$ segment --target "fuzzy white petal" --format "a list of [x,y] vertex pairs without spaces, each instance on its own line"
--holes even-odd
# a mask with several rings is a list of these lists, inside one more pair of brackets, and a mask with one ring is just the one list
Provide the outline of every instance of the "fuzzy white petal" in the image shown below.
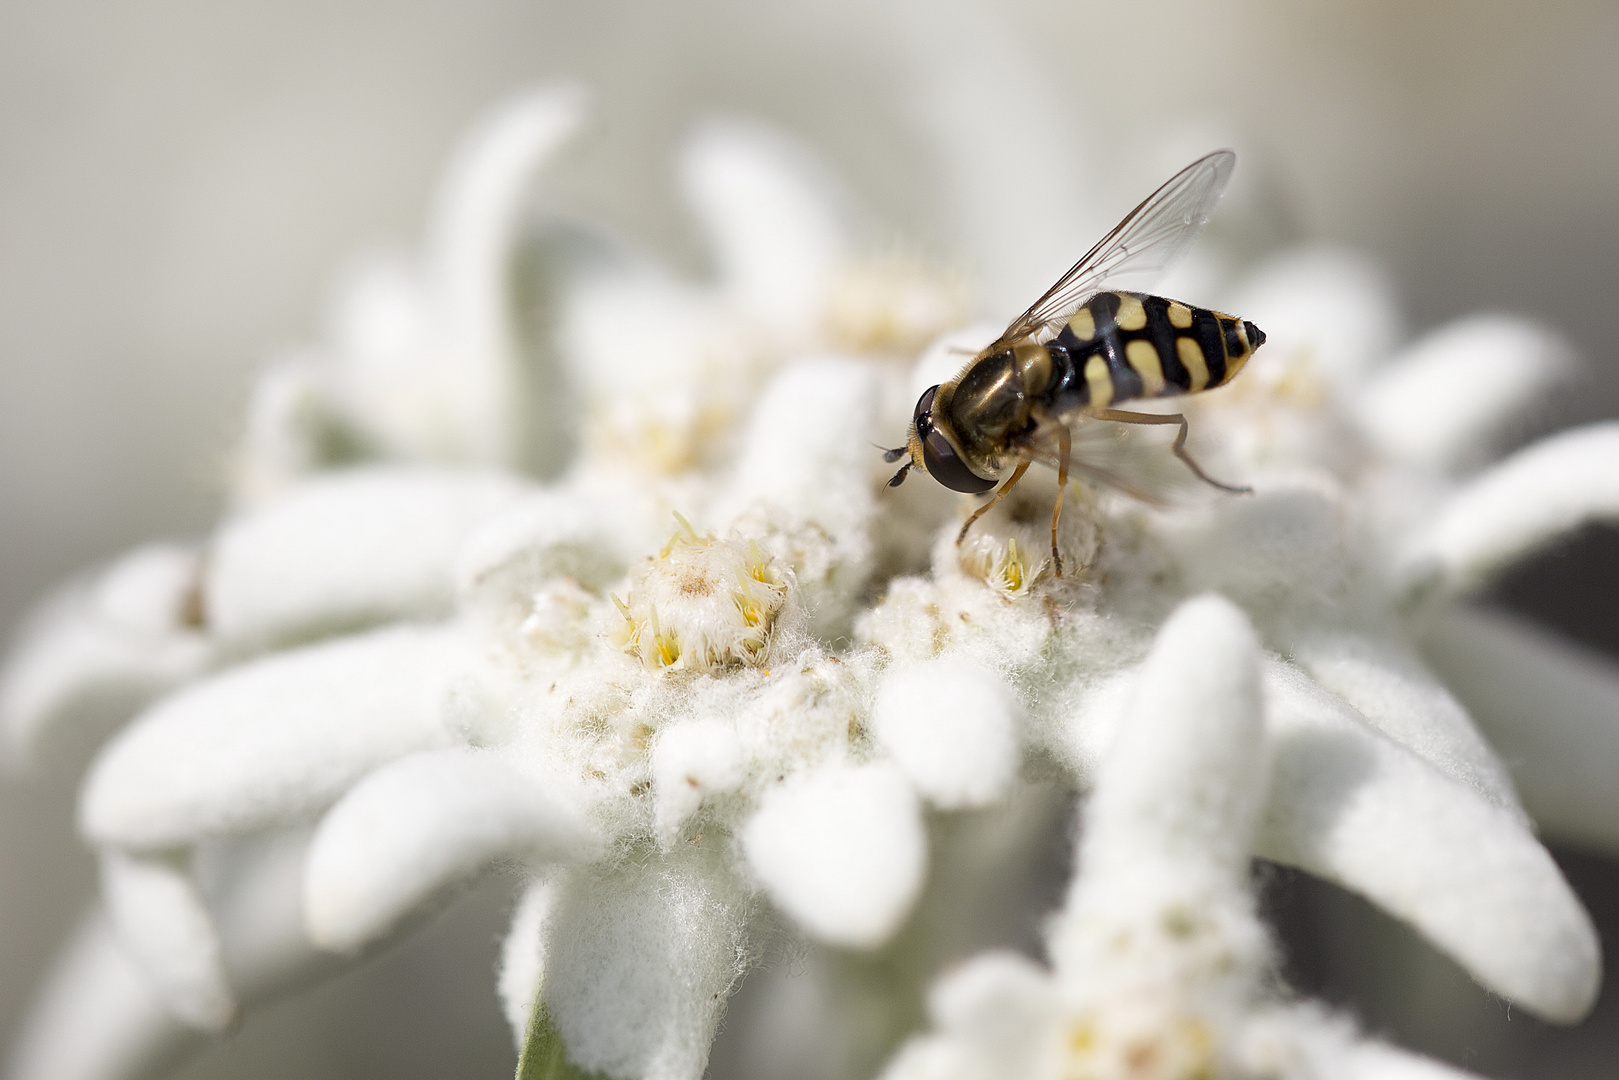
[[327,475],[299,486],[277,499],[227,524],[216,538],[208,560],[205,596],[210,628],[236,650],[307,639],[391,619],[439,616],[452,610],[455,594],[452,572],[458,547],[474,526],[503,507],[524,489],[520,481],[503,473],[408,467],[374,467]]
[[879,1075],[879,1080],[966,1080],[969,1076],[977,1080],[1014,1080],[1019,1074],[991,1069],[983,1069],[978,1061],[966,1060],[960,1044],[953,1040],[937,1036],[925,1035],[913,1037],[905,1042]]
[[1425,655],[1474,712],[1484,730],[1510,764],[1525,805],[1539,826],[1553,838],[1589,845],[1606,852],[1619,852],[1619,801],[1613,797],[1619,770],[1619,668],[1609,659],[1501,612],[1462,607],[1438,615],[1423,641]]
[[[717,297],[644,269],[582,277],[568,289],[559,311],[558,346],[583,400],[579,413],[584,457],[598,464],[626,464],[635,470],[673,475],[698,465],[717,464],[730,448],[725,437],[747,409],[772,352],[763,348],[759,329],[750,327]],[[625,363],[624,341],[637,341],[635,362]]]
[[244,426],[229,475],[232,505],[239,510],[273,497],[311,473],[350,460],[364,440],[335,397],[331,367],[325,354],[301,349],[275,359],[255,377],[247,404]]
[[607,500],[582,497],[577,491],[547,490],[531,492],[488,519],[467,537],[457,557],[455,573],[463,606],[527,611],[538,589],[559,578],[568,578],[587,589],[602,590],[616,583],[632,560],[642,553],[628,551],[624,535],[637,536],[642,532],[632,512]]
[[684,192],[704,230],[714,256],[722,288],[762,320],[788,333],[805,331],[821,313],[831,275],[846,254],[848,229],[829,179],[805,150],[776,132],[737,120],[710,120],[696,129],[684,148],[679,170]]
[[1257,853],[1340,883],[1410,923],[1470,971],[1486,987],[1546,1019],[1573,1023],[1591,1008],[1600,981],[1600,949],[1590,920],[1549,855],[1511,812],[1501,809],[1369,729],[1349,707],[1290,666],[1274,661],[1266,669],[1267,710],[1275,744],[1271,792]]
[[195,625],[198,554],[194,549],[164,545],[137,549],[88,580],[69,585],[47,600],[30,619],[0,678],[0,725],[11,760],[24,764],[60,740],[99,738],[155,697],[202,669],[213,651]]
[[677,841],[686,823],[697,811],[705,798],[730,793],[741,787],[746,771],[742,741],[732,720],[716,717],[702,717],[684,723],[666,727],[660,731],[652,751],[651,764],[654,801],[654,827],[660,843],[667,848]]
[[897,929],[919,895],[926,861],[926,842],[917,797],[903,775],[891,766],[874,765],[859,767],[829,766],[768,790],[741,834],[748,861],[772,900],[814,935],[832,944],[872,949],[886,941]]
[[1244,1019],[1236,1036],[1233,1056],[1243,1076],[1307,1077],[1313,1080],[1479,1080],[1472,1074],[1393,1046],[1363,1038],[1348,1020],[1336,1017],[1307,1002],[1266,1007]]
[[465,643],[453,628],[400,627],[271,656],[224,672],[157,703],[105,747],[87,777],[80,803],[80,831],[98,843],[157,848],[188,844],[206,836],[245,832],[325,807],[363,773],[406,752],[445,744],[449,737],[441,718],[441,702],[468,659]]
[[341,967],[340,960],[313,945],[304,929],[302,887],[311,829],[302,827],[207,843],[198,849],[192,869],[219,937],[225,971],[242,1001],[250,1005],[314,982]]
[[1399,335],[1399,317],[1386,274],[1368,259],[1341,249],[1317,248],[1286,252],[1267,261],[1254,271],[1229,301],[1229,310],[1238,311],[1261,327],[1267,335],[1266,354],[1307,357],[1318,374],[1336,386],[1351,387],[1386,357]]
[[1222,876],[1232,881],[1245,878],[1251,838],[1264,797],[1264,732],[1257,667],[1258,643],[1244,613],[1220,596],[1207,596],[1184,602],[1162,627],[1152,650],[1136,677],[1127,720],[1109,747],[1088,808],[1081,857],[1086,879],[1099,879],[1154,859],[1176,864],[1189,877]]
[[309,854],[304,888],[306,921],[311,938],[322,947],[349,953],[378,938],[441,890],[463,880],[503,857],[527,857],[544,861],[575,855],[587,847],[590,839],[579,813],[552,796],[491,751],[456,749],[410,755],[380,768],[358,784],[330,810],[318,828]]
[[434,210],[428,257],[444,335],[434,359],[442,369],[430,383],[441,396],[442,430],[428,430],[429,444],[419,448],[455,460],[487,465],[512,465],[522,450],[522,407],[530,401],[520,365],[518,319],[511,286],[525,205],[536,175],[583,124],[587,109],[586,95],[576,86],[561,84],[521,93],[491,114],[468,138],[451,164]]
[[1408,577],[1424,583],[1435,579],[1442,590],[1455,593],[1470,590],[1487,583],[1510,563],[1526,556],[1588,522],[1619,519],[1619,423],[1608,422],[1578,428],[1550,437],[1514,454],[1464,486],[1439,507],[1434,520],[1406,554]]
[[1216,952],[1229,973],[1251,971],[1265,956],[1264,941],[1252,916],[1247,881],[1251,844],[1265,795],[1266,747],[1258,668],[1259,646],[1245,615],[1223,597],[1205,596],[1184,602],[1165,624],[1134,681],[1126,721],[1105,752],[1087,808],[1079,855],[1080,875],[1073,883],[1065,910],[1053,925],[1051,951],[1059,970],[1070,971],[1102,995],[1115,979],[1131,980],[1192,964],[1183,980],[1202,981],[1202,954]]
[[502,943],[497,989],[505,1018],[511,1028],[519,1053],[528,1033],[531,1016],[543,984],[545,967],[544,936],[558,892],[550,878],[539,878],[529,882],[518,899],[507,934]]
[[224,969],[219,938],[190,872],[166,857],[138,857],[115,851],[104,852],[101,861],[102,890],[109,916],[119,936],[158,991],[163,1002],[179,1020],[207,1031],[223,1030],[236,1015],[237,1001]]
[[1047,1048],[1049,1027],[1059,1019],[1059,1006],[1051,977],[1043,968],[1019,954],[1007,951],[981,953],[945,972],[928,991],[928,1014],[939,1034],[909,1039],[881,1074],[882,1080],[1014,1080],[1041,1075],[1041,1057]]
[[1419,659],[1390,641],[1350,632],[1321,631],[1296,638],[1291,645],[1292,657],[1323,687],[1339,695],[1381,732],[1505,810],[1524,819],[1507,770],[1475,726],[1469,714],[1444,685],[1424,669]]
[[1164,529],[1191,587],[1224,594],[1260,617],[1274,613],[1294,616],[1298,607],[1321,606],[1346,592],[1352,548],[1348,537],[1351,507],[1342,488],[1316,474],[1307,474],[1269,479],[1250,496],[1216,502],[1206,514],[1190,515],[1184,523]]
[[564,874],[546,927],[543,1000],[564,1041],[569,1058],[581,1068],[628,1080],[701,1080],[713,1034],[743,960],[743,929],[751,903],[725,853],[712,843],[705,847],[686,846],[668,856]]
[[1416,1054],[1391,1045],[1369,1041],[1360,1041],[1348,1049],[1340,1064],[1342,1080],[1481,1080],[1476,1075],[1443,1062]]
[[[831,639],[845,634],[874,561],[870,529],[878,508],[873,488],[871,440],[879,433],[874,415],[881,388],[877,371],[868,365],[829,359],[798,363],[773,379],[755,406],[729,490],[714,512],[716,521],[732,520],[735,530],[758,538],[792,566],[814,632]],[[783,423],[787,416],[814,416],[812,424]]]
[[[828,358],[798,363],[774,378],[757,400],[732,485],[731,497],[740,501],[763,500],[775,502],[827,527],[863,522],[873,509],[869,483],[873,453],[868,439],[875,434],[875,406],[879,391],[878,372],[869,365]],[[783,421],[792,416],[815,416],[815,423],[803,424]]]
[[1049,972],[1027,958],[1011,951],[984,952],[950,970],[928,990],[928,1013],[937,1029],[969,1042],[979,1060],[972,1064],[1006,1077],[1030,1076],[1037,1055],[1043,1048],[1040,1029],[1051,1022],[1058,1012],[1058,1001]]
[[941,809],[957,809],[990,805],[1007,794],[1021,760],[1016,725],[1019,711],[1011,690],[998,675],[966,659],[943,658],[893,671],[884,679],[871,713],[873,732],[918,791]]
[[177,1021],[165,1006],[147,975],[138,967],[99,911],[81,925],[57,960],[50,978],[17,1030],[7,1056],[5,1074],[10,1080],[137,1080],[197,1034],[196,1029]]
[[1364,386],[1356,411],[1362,427],[1380,450],[1398,459],[1444,470],[1474,463],[1555,384],[1567,376],[1575,363],[1572,347],[1561,335],[1531,320],[1500,314],[1483,314],[1457,320],[1427,335],[1393,360]]

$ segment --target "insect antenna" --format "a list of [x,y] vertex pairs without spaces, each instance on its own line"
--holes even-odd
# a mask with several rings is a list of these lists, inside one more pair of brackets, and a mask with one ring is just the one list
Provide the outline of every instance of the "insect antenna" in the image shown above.
[[906,462],[890,480],[887,485],[889,487],[897,487],[902,483],[912,466],[912,462]]
[[903,446],[891,449],[879,448],[884,450],[883,455],[884,461],[888,463],[893,463],[908,453],[908,448]]

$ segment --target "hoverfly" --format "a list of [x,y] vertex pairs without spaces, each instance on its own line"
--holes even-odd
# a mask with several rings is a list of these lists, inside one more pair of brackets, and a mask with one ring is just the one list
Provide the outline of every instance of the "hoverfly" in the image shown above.
[[1252,322],[1153,295],[1115,289],[1121,285],[1147,285],[1181,259],[1204,227],[1234,168],[1235,153],[1219,149],[1185,167],[1142,202],[951,380],[927,389],[917,402],[906,446],[884,452],[888,462],[910,457],[888,484],[896,487],[912,467],[919,467],[947,488],[976,495],[988,492],[1011,470],[993,497],[969,516],[956,538],[959,546],[976,520],[1002,499],[1036,461],[1056,466],[1060,483],[1050,525],[1055,575],[1062,575],[1057,530],[1070,469],[1128,491],[1130,487],[1099,469],[1071,459],[1074,425],[1088,419],[1147,425],[1179,424],[1171,450],[1200,481],[1239,494],[1252,489],[1224,484],[1207,475],[1185,448],[1189,425],[1184,415],[1126,411],[1113,407],[1132,400],[1196,393],[1223,385],[1233,378],[1266,337]]

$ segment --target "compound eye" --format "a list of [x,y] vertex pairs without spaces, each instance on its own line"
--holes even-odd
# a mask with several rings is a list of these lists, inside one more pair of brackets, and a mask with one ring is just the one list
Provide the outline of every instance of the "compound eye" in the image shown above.
[[919,398],[914,411],[913,420],[919,437],[925,439],[932,429],[931,411],[939,386],[936,384],[926,390]]
[[969,470],[945,436],[937,430],[930,430],[922,442],[924,463],[929,474],[947,488],[964,493],[983,493],[995,487],[995,481],[983,479]]

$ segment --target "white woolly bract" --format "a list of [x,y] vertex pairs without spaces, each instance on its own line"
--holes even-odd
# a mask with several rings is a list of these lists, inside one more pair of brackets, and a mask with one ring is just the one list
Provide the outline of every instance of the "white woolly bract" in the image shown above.
[[1589,918],[1549,855],[1512,810],[1504,809],[1370,730],[1343,702],[1278,660],[1266,664],[1266,708],[1273,735],[1272,790],[1259,836],[1257,853],[1344,884],[1414,925],[1438,947],[1456,957],[1482,984],[1548,1019],[1570,1022],[1589,1010],[1600,982],[1600,948]]
[[833,765],[793,779],[765,793],[757,813],[742,828],[741,839],[747,861],[772,900],[814,936],[833,944],[866,949],[883,944],[898,928],[920,891],[926,859],[926,843],[917,797],[899,770],[883,764],[853,768]]
[[633,559],[629,543],[640,531],[634,513],[611,500],[568,490],[546,490],[529,493],[480,524],[458,548],[455,571],[462,608],[488,613],[524,616],[537,591],[565,578],[588,590],[601,590],[616,582]]
[[1452,593],[1474,589],[1490,580],[1510,562],[1523,557],[1588,522],[1619,519],[1619,423],[1603,423],[1559,433],[1518,452],[1471,480],[1439,507],[1437,515],[1406,553],[1408,574],[1420,582],[1434,581],[1441,590]]
[[1269,955],[1247,886],[1247,859],[1265,788],[1266,756],[1256,641],[1244,615],[1224,598],[1204,597],[1185,602],[1165,624],[1134,684],[1128,716],[1103,758],[1086,812],[1077,877],[1052,930],[1052,954],[1062,980],[1067,1011],[1066,1071],[1108,1078],[1131,1076],[1129,1063],[1135,1056],[1155,1063],[1146,1075],[1172,1077],[1215,1071],[1225,1031],[1243,1007]]
[[531,1018],[543,983],[545,966],[544,937],[558,891],[551,878],[537,878],[527,883],[517,901],[506,936],[502,942],[497,987],[504,1015],[510,1027],[519,1053],[528,1034]]
[[1347,631],[1317,631],[1296,637],[1291,644],[1292,658],[1326,689],[1335,693],[1384,734],[1527,824],[1506,769],[1474,725],[1471,717],[1445,686],[1424,669],[1419,659],[1392,641]]
[[978,955],[950,970],[933,984],[928,993],[928,1014],[938,1034],[911,1039],[882,1073],[881,1080],[1024,1080],[1037,1076],[1050,1064],[1053,1025],[1061,1014],[1060,1002],[1048,972],[1023,956],[1009,952],[989,952]]
[[509,282],[518,262],[533,182],[583,120],[584,95],[574,86],[554,85],[520,93],[492,112],[460,147],[439,185],[424,251],[384,250],[357,260],[335,285],[326,341],[278,360],[258,380],[249,404],[246,431],[232,475],[235,500],[246,507],[278,494],[311,473],[373,458],[478,466],[555,468],[564,422],[555,401],[558,380],[548,364],[535,364],[520,331],[524,313]]
[[593,840],[577,809],[548,795],[541,786],[493,753],[459,748],[405,756],[368,775],[328,812],[317,831],[307,861],[303,904],[310,937],[319,945],[338,951],[353,951],[388,932],[396,922],[428,898],[504,857],[550,862],[592,854]]
[[109,726],[122,722],[150,700],[203,669],[215,651],[200,628],[203,621],[199,555],[195,550],[178,546],[158,545],[137,549],[93,576],[65,587],[42,603],[23,629],[20,640],[0,676],[0,731],[4,734],[6,755],[12,765],[25,765],[57,743],[102,736]]
[[509,288],[533,177],[583,124],[587,96],[577,85],[561,84],[520,93],[495,110],[469,135],[448,168],[433,215],[433,229],[428,241],[428,265],[438,302],[438,342],[429,357],[429,373],[416,384],[432,393],[420,402],[438,414],[414,419],[405,430],[415,437],[409,449],[432,458],[493,466],[515,465],[524,449],[524,405],[530,400],[521,351],[519,317]]
[[1232,1072],[1241,1076],[1297,1078],[1301,1080],[1479,1080],[1469,1072],[1363,1037],[1348,1020],[1327,1014],[1323,1009],[1305,1002],[1265,1007],[1246,1019],[1232,1045]]
[[1261,327],[1268,337],[1264,348],[1274,354],[1306,354],[1314,371],[1329,382],[1345,386],[1364,376],[1392,350],[1400,333],[1398,311],[1386,273],[1365,257],[1342,249],[1316,248],[1283,253],[1268,260],[1227,299],[1228,310],[1238,311]]
[[1357,419],[1380,449],[1391,456],[1422,466],[1445,469],[1471,465],[1525,416],[1552,386],[1568,377],[1573,366],[1573,351],[1566,339],[1546,327],[1526,319],[1500,314],[1481,314],[1458,320],[1430,333],[1393,359],[1368,382],[1357,404]]
[[672,848],[687,823],[706,799],[740,789],[749,763],[734,721],[728,718],[699,717],[662,729],[652,750],[651,771],[655,797],[654,830],[661,845]]
[[282,644],[390,620],[441,616],[454,608],[453,569],[456,551],[473,526],[514,498],[523,489],[519,480],[503,474],[430,468],[373,467],[326,476],[303,484],[226,525],[215,538],[206,562],[205,601],[210,630],[236,650]]
[[1016,724],[1019,710],[1010,688],[995,674],[970,662],[939,660],[895,670],[884,679],[872,710],[872,732],[919,792],[939,808],[952,809],[990,805],[1004,798],[1015,776],[1021,757]]
[[1244,879],[1249,843],[1264,795],[1265,755],[1257,665],[1258,645],[1243,613],[1221,597],[1205,597],[1185,602],[1165,624],[1136,678],[1127,721],[1109,748],[1087,809],[1085,838],[1081,850],[1082,870],[1098,879],[1156,860],[1195,880],[1207,876],[1237,883]]
[[30,1008],[6,1056],[5,1075],[14,1080],[130,1080],[191,1030],[169,1012],[149,977],[131,957],[130,950],[99,910],[80,922],[61,951],[47,981]]
[[164,857],[136,857],[109,851],[101,859],[102,889],[110,920],[168,1009],[181,1021],[206,1030],[219,1031],[226,1027],[236,1015],[237,1003],[224,970],[220,942],[191,875],[185,868]]
[[451,628],[401,626],[264,658],[226,671],[157,703],[105,747],[86,778],[80,805],[80,830],[97,843],[156,848],[188,844],[209,836],[252,831],[324,807],[367,771],[404,753],[446,744],[450,736],[439,711],[449,686],[468,660],[467,643]]
[[813,632],[826,639],[844,635],[873,566],[872,520],[879,511],[872,481],[874,456],[867,441],[876,431],[875,407],[882,387],[878,372],[869,365],[827,358],[796,364],[776,376],[761,395],[745,433],[733,474],[712,514],[715,521],[730,521],[733,534],[755,540],[793,570],[798,595]]
[[751,902],[720,844],[684,845],[670,856],[570,872],[559,878],[542,937],[545,969],[541,998],[563,1039],[569,1059],[585,1071],[638,1080],[701,1080],[712,1037],[730,988],[741,972],[745,957],[742,933]]
[[804,150],[773,130],[737,120],[711,120],[699,127],[686,141],[679,169],[682,186],[713,253],[721,288],[778,333],[803,335],[822,314],[832,274],[846,256],[848,228],[836,209],[832,182]]
[[1423,654],[1461,697],[1504,758],[1512,764],[1512,774],[1525,806],[1539,828],[1552,837],[1610,852],[1619,851],[1619,804],[1613,799],[1614,781],[1619,771],[1619,671],[1611,660],[1503,613],[1464,607],[1445,613],[1424,631]]

